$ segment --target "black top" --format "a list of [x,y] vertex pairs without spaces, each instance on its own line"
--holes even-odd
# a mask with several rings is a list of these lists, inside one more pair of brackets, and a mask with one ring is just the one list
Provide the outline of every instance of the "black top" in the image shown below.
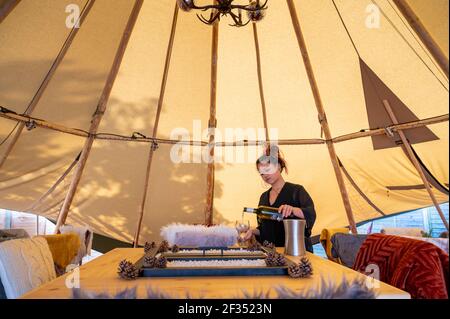
[[[269,194],[272,188],[262,194],[259,202],[259,206],[265,206],[277,208],[283,205],[289,205],[295,207],[301,208],[304,214],[306,223],[305,232],[305,242],[306,250],[313,253],[313,248],[310,238],[312,229],[316,218],[316,214],[313,201],[303,186],[286,182],[282,188],[275,201],[272,205],[270,203]],[[285,238],[284,225],[282,221],[263,219],[258,219],[258,228],[260,232],[259,241],[262,242],[266,240],[273,243],[278,247],[283,247]],[[299,219],[292,215],[289,219]]]

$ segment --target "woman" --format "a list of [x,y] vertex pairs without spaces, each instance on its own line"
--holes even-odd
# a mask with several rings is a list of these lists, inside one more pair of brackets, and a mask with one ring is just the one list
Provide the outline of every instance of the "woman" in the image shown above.
[[[313,201],[303,186],[287,182],[283,179],[282,174],[283,170],[287,170],[286,162],[281,155],[277,146],[272,146],[266,150],[265,154],[257,160],[256,166],[263,180],[267,183],[271,185],[270,189],[262,194],[259,201],[259,206],[267,206],[277,208],[284,218],[291,219],[303,219],[306,221],[305,234],[305,245],[307,251],[313,252],[312,244],[310,239],[311,233],[316,217]],[[263,219],[258,219],[258,228],[249,230],[245,236],[248,241],[254,234],[259,242],[267,241],[272,242],[278,247],[283,247],[285,238],[284,225],[282,221]]]

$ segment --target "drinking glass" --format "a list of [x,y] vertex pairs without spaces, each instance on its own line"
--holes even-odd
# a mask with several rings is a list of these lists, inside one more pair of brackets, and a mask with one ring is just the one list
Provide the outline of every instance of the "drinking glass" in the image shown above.
[[246,222],[242,221],[236,221],[235,226],[236,229],[238,233],[238,245],[241,247],[246,246],[247,242],[245,239],[245,236],[247,232],[250,228],[250,222],[248,219]]

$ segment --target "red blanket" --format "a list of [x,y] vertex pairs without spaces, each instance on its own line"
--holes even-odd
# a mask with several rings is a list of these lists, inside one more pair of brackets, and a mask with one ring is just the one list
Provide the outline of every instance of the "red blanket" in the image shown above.
[[377,265],[379,269],[380,280],[405,291],[409,292],[413,298],[430,299],[448,299],[448,284],[449,262],[449,255],[438,247],[430,243],[418,240],[402,237],[379,234],[374,234],[368,236],[359,251],[353,268],[358,271],[364,273],[368,265]]

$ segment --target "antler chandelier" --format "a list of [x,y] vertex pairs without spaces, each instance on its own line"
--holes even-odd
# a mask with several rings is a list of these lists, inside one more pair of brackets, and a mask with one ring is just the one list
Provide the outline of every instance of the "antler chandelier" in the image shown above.
[[[226,16],[230,15],[234,23],[229,26],[241,27],[247,25],[250,21],[257,22],[263,19],[267,5],[268,0],[262,5],[260,4],[260,0],[250,0],[248,5],[243,5],[233,4],[233,0],[215,0],[215,4],[210,5],[198,6],[196,5],[194,0],[177,0],[180,9],[187,12],[193,10],[209,11],[210,13],[209,18],[205,18],[202,14],[196,14],[199,20],[208,25],[212,25],[215,21],[220,21],[221,16]],[[245,18],[243,18],[243,11],[247,12],[247,19],[244,23]]]

